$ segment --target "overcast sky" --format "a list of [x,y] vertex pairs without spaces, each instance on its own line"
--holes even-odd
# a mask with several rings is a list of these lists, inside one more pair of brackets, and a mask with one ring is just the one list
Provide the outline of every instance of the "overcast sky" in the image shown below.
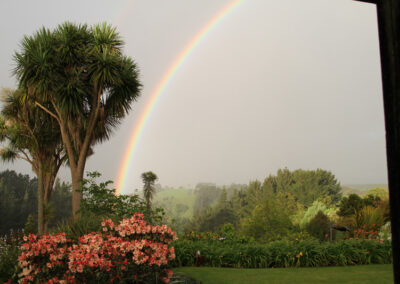
[[[151,170],[157,174],[162,185],[177,186],[194,185],[199,182],[213,182],[218,184],[247,183],[251,180],[262,179],[284,167],[310,169],[322,168],[331,171],[342,184],[371,183],[387,183],[383,105],[380,72],[378,37],[375,6],[350,0],[244,0],[242,4],[230,14],[201,42],[179,70],[160,99],[147,124],[137,150],[125,194],[142,187],[140,173]],[[125,53],[136,61],[140,69],[140,78],[144,86],[141,97],[110,140],[95,148],[95,155],[89,158],[86,170],[97,170],[107,179],[115,180],[130,136],[145,105],[162,76],[185,46],[230,0],[202,0],[70,1],[40,0],[36,1],[2,0],[0,4],[0,87],[16,87],[15,79],[11,75],[13,64],[12,57],[24,35],[30,35],[42,26],[53,28],[64,21],[93,24],[106,21],[116,26],[125,42]],[[0,171],[7,168],[33,175],[28,164],[16,161],[13,165],[0,163]],[[59,175],[65,180],[69,179],[69,169],[63,169]]]

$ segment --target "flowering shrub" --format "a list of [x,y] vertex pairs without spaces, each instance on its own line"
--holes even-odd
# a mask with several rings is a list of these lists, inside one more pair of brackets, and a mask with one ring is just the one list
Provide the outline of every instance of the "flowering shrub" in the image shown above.
[[175,232],[165,225],[157,226],[148,225],[143,219],[143,215],[136,212],[132,218],[124,219],[116,225],[110,218],[102,222],[102,233],[94,232],[83,236],[75,243],[68,239],[65,233],[60,233],[52,236],[44,235],[39,238],[31,234],[25,237],[21,249],[22,253],[19,257],[20,264],[23,270],[21,283],[76,283],[123,282],[141,283],[149,281],[154,281],[157,277],[167,284],[173,272],[166,269],[168,262],[175,258],[174,247],[169,246],[172,240],[177,240]]
[[190,231],[190,232],[185,234],[184,237],[184,239],[192,241],[205,240],[218,240],[220,237],[220,235],[216,233],[210,232],[205,232],[203,233],[194,231]]
[[361,227],[363,228],[358,228],[358,229],[353,231],[355,240],[356,239],[367,239],[365,240],[372,239],[379,239],[379,235],[378,237],[379,231],[379,227],[374,224],[370,225],[365,224]]

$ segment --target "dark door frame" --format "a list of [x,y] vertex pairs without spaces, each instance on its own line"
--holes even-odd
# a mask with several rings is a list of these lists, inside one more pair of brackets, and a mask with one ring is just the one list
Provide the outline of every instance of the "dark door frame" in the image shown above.
[[387,164],[388,172],[389,193],[391,217],[393,259],[394,283],[400,284],[400,0],[354,0],[357,1],[375,4],[377,9],[377,13],[379,37],[382,83],[383,91],[386,139]]

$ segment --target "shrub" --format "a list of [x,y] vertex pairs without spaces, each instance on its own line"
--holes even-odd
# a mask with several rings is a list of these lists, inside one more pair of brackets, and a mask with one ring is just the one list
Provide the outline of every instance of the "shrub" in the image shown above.
[[325,242],[321,243],[315,240],[307,240],[290,242],[286,241],[275,241],[264,245],[257,243],[248,243],[244,244],[240,243],[215,241],[196,241],[180,240],[174,243],[176,259],[171,263],[176,266],[193,266],[195,261],[195,253],[199,250],[203,259],[203,265],[214,267],[260,268],[285,267],[307,267],[326,266],[347,265],[392,263],[392,257],[391,244],[389,241],[365,240],[350,240],[335,242]]
[[0,284],[10,279],[16,279],[17,275],[20,271],[18,264],[18,256],[20,252],[19,247],[22,240],[22,232],[17,232],[11,231],[10,234],[0,238]]
[[309,234],[314,237],[320,240],[328,240],[329,235],[330,231],[330,222],[327,216],[321,211],[319,211],[315,217],[311,219],[309,223],[306,225],[306,229]]
[[224,237],[228,239],[233,239],[235,236],[235,228],[233,224],[229,223],[225,223],[221,228],[220,232],[222,237]]
[[165,212],[160,208],[155,208],[154,210],[148,209],[144,200],[137,195],[125,195],[121,194],[117,195],[115,189],[110,189],[109,186],[114,182],[110,181],[102,182],[97,184],[95,179],[101,176],[101,174],[97,172],[87,172],[88,179],[83,179],[81,187],[81,191],[83,195],[80,212],[83,214],[90,214],[104,218],[110,218],[115,221],[124,218],[128,218],[136,212],[142,212],[145,220],[151,223],[160,223]]
[[321,211],[326,215],[332,217],[335,213],[335,209],[333,208],[328,208],[323,202],[319,201],[314,201],[312,205],[312,206],[309,207],[300,221],[300,224],[299,224],[302,229],[306,227],[309,222]]
[[379,209],[381,208],[377,208],[370,206],[366,206],[359,211],[359,213],[354,215],[354,219],[356,227],[356,228],[360,228],[368,230],[377,230],[384,225],[384,218],[382,210]]
[[290,217],[289,212],[281,209],[283,208],[281,202],[272,198],[265,198],[258,204],[254,208],[250,216],[242,220],[240,228],[241,233],[245,236],[252,237],[261,242],[279,240],[295,231],[295,227],[292,223]]
[[21,253],[19,259],[23,272],[22,283],[67,283],[83,283],[128,282],[133,281],[137,283],[156,281],[156,277],[167,283],[172,274],[167,268],[168,262],[175,258],[174,247],[169,246],[172,240],[177,240],[176,235],[167,225],[157,226],[148,225],[143,219],[143,214],[135,213],[132,218],[124,219],[116,225],[110,218],[102,222],[102,233],[92,233],[81,236],[77,242],[67,238],[66,233],[59,233],[55,235],[43,235],[39,237],[32,234],[24,237],[25,242],[21,246]]

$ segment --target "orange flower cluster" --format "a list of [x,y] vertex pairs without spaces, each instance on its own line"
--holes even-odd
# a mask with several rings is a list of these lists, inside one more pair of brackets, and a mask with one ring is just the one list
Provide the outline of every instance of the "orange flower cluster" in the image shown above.
[[26,242],[21,245],[22,252],[19,258],[20,264],[23,269],[22,283],[70,283],[95,281],[100,282],[120,282],[125,279],[154,276],[157,271],[162,281],[168,283],[173,272],[165,268],[170,260],[175,258],[174,248],[169,246],[172,240],[177,240],[176,233],[165,225],[157,226],[148,225],[143,219],[143,214],[136,213],[132,218],[122,220],[119,224],[115,224],[111,219],[102,221],[103,233],[91,233],[80,237],[78,243],[74,243],[66,238],[65,233],[61,233],[53,236],[45,235],[38,238],[34,235],[23,238]]
[[379,230],[374,223],[370,226],[364,225],[363,227],[353,231],[355,240],[356,239],[367,239],[365,240],[371,239],[375,239],[378,237],[379,231]]

